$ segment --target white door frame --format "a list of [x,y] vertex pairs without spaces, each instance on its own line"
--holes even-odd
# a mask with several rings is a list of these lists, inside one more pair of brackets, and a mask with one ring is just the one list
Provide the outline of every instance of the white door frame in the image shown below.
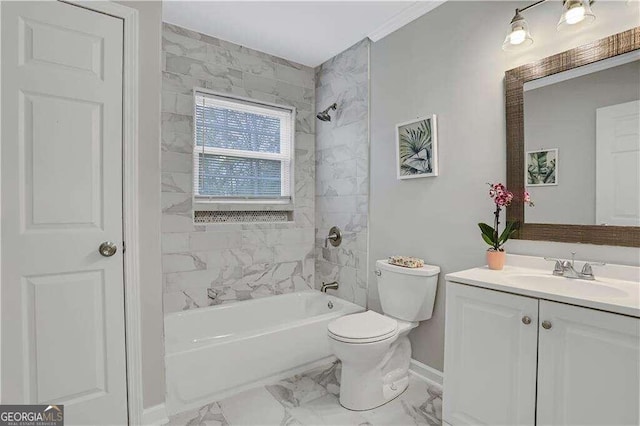
[[123,239],[126,244],[126,249],[123,254],[124,258],[125,331],[128,419],[130,425],[142,425],[143,399],[141,352],[141,311],[139,266],[138,191],[138,110],[139,62],[138,58],[139,48],[139,18],[137,9],[108,1],[91,1],[65,0],[65,2],[122,19],[124,26],[123,67]]

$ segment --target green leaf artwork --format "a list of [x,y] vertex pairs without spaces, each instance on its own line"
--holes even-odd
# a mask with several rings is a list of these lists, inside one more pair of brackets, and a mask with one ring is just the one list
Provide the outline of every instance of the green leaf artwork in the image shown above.
[[557,185],[557,149],[546,150],[531,152],[527,152],[527,185],[533,186],[538,185],[542,186],[547,185]]
[[429,174],[433,172],[433,152],[431,119],[426,119],[422,121],[399,127],[399,145],[400,174],[405,175]]

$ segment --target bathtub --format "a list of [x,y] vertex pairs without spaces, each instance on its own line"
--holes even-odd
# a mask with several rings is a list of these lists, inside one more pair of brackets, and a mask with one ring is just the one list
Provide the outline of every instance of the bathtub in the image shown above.
[[266,379],[281,377],[289,373],[295,374],[304,368],[332,356],[327,336],[327,325],[331,320],[344,315],[364,311],[361,306],[313,290],[298,292],[168,314],[165,318],[165,341],[167,400],[167,410],[172,414],[209,403],[225,395],[242,389]]

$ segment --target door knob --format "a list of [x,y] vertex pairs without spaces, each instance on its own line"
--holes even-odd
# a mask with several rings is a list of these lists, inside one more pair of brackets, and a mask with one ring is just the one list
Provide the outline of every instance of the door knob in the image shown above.
[[542,322],[542,327],[547,330],[551,329],[552,327],[552,323],[550,321],[546,321],[546,320]]
[[106,257],[110,257],[114,255],[117,251],[117,247],[115,243],[108,241],[104,241],[106,242],[101,243],[98,250],[101,255]]
[[526,316],[522,317],[522,323],[526,325],[529,325],[531,322],[531,318],[529,316]]

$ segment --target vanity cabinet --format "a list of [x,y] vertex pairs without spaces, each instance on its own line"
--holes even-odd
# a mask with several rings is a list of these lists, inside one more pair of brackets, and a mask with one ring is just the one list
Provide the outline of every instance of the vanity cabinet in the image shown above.
[[640,425],[640,318],[606,312],[450,282],[447,286],[445,340],[445,359],[443,420],[450,425]]
[[537,419],[539,425],[640,425],[640,319],[632,317],[564,304],[541,300],[539,307],[540,322],[547,321],[544,325],[551,328],[539,327]]
[[538,303],[537,299],[458,284],[448,283],[446,290],[445,354],[443,413],[445,421],[452,425],[535,425]]

